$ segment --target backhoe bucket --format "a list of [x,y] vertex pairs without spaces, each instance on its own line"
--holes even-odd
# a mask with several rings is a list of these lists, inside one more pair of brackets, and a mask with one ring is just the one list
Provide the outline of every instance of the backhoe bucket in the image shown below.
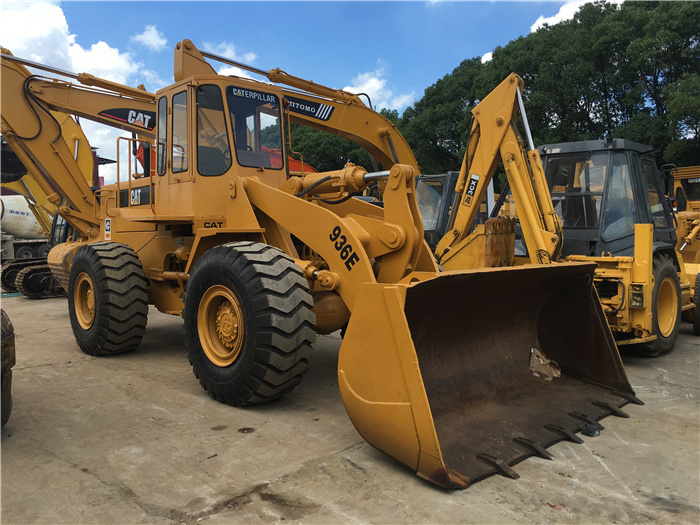
[[511,466],[532,455],[553,459],[546,448],[563,439],[581,443],[576,433],[588,424],[603,428],[596,421],[610,414],[627,417],[619,408],[630,402],[637,403],[592,284],[595,264],[568,263],[555,265],[484,269],[466,272],[444,272],[429,280],[410,284],[366,284],[360,290],[339,355],[339,385],[344,404],[355,427],[370,444],[415,470],[418,475],[440,486],[461,489],[495,473],[518,478]]

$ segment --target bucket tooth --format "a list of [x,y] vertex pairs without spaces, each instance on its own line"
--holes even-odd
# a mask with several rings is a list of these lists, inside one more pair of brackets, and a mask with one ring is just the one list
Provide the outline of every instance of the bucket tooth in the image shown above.
[[572,432],[562,427],[555,425],[548,424],[544,426],[545,429],[550,431],[560,436],[564,439],[573,443],[579,444],[583,444],[585,442]]
[[586,423],[587,424],[592,425],[596,427],[600,430],[606,429],[598,421],[591,419],[588,415],[578,412],[570,412],[569,415]]
[[517,437],[512,440],[517,444],[520,445],[532,451],[536,455],[544,459],[550,460],[554,460],[554,456],[541,445],[529,439],[522,437]]
[[627,402],[638,405],[644,405],[645,403],[634,395],[628,393],[620,392],[616,390],[614,393],[619,396],[625,399]]
[[633,394],[628,392],[623,392],[619,390],[603,384],[589,380],[583,379],[583,382],[586,384],[595,385],[611,392],[617,396],[622,397],[628,403],[639,405],[645,405],[645,403]]
[[607,402],[601,401],[594,401],[591,403],[595,406],[603,408],[609,411],[613,415],[623,418],[630,418],[629,414],[628,414],[619,408],[612,404]]
[[502,459],[486,454],[477,454],[477,459],[492,466],[497,470],[499,474],[512,479],[518,479],[520,476],[506,463]]

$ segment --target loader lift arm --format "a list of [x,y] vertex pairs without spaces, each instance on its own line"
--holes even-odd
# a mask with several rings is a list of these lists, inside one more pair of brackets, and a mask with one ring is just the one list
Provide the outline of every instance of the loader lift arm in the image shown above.
[[[532,143],[522,102],[523,81],[515,74],[511,74],[472,110],[473,117],[470,137],[455,190],[455,200],[448,229],[436,247],[436,255],[441,265],[446,269],[463,269],[471,266],[464,262],[464,254],[473,240],[474,234],[470,235],[470,228],[474,221],[489,184],[494,177],[499,161],[503,163],[516,205],[531,263],[548,263],[558,258],[562,242],[562,229],[553,207],[539,154]],[[523,117],[523,123],[527,131],[530,150],[526,155],[521,135],[516,128],[518,109]]]

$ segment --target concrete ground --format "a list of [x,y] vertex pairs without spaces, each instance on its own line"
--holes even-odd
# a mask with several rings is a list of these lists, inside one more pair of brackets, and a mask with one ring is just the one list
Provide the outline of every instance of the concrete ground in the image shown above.
[[359,436],[345,413],[338,390],[335,370],[340,338],[320,336],[308,374],[297,389],[279,401],[255,408],[237,409],[212,401],[195,380],[186,356],[182,321],[151,309],[146,337],[136,352],[109,358],[94,358],[81,353],[73,338],[65,299],[31,301],[22,297],[6,297],[1,300],[16,329],[17,362],[13,374],[14,409],[7,426],[2,430],[1,514],[3,524],[40,523],[137,523],[160,524],[193,523],[515,523],[700,523],[700,343],[686,323],[673,353],[656,359],[623,355],[630,382],[646,406],[626,405],[630,419],[609,417],[601,421],[607,430],[579,445],[562,441],[549,449],[556,461],[531,458],[517,465],[518,481],[496,475],[457,493],[434,488],[390,458],[375,450]]

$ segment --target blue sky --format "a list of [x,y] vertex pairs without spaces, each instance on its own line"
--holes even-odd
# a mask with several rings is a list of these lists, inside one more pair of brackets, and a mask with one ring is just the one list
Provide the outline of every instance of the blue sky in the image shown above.
[[[130,2],[90,1],[40,2],[0,0],[0,45],[7,47],[16,55],[71,71],[89,73],[133,86],[144,83],[147,89],[154,91],[172,82],[173,48],[177,42],[189,37],[198,47],[265,69],[279,67],[294,75],[336,88],[369,93],[377,110],[386,107],[401,111],[421,98],[425,89],[457,67],[462,60],[487,55],[495,48],[527,34],[545,20],[551,24],[570,17],[583,2],[579,0],[564,2],[536,1],[461,1],[366,2],[358,1],[308,2],[226,1]],[[98,147],[113,143],[113,130],[87,122],[84,128],[91,143]],[[233,68],[214,65],[223,74],[240,74]]]

